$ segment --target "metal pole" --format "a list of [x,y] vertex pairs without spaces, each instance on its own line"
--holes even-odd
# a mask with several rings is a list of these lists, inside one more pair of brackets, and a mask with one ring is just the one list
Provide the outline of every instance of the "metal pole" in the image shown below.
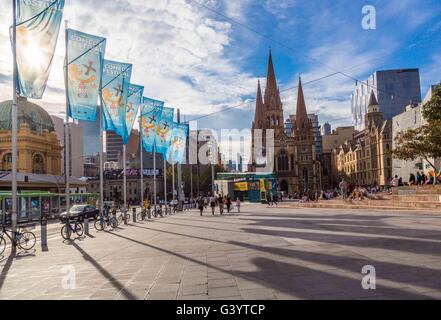
[[123,145],[123,194],[124,207],[123,211],[124,215],[124,221],[126,225],[127,223],[126,215],[127,209],[127,195],[126,184],[127,186],[126,179],[126,145]]
[[140,196],[141,202],[141,211],[144,205],[144,191],[143,172],[143,152],[142,133],[142,119],[141,110],[140,113],[139,120],[140,140],[140,171],[141,192]]
[[100,152],[99,156],[100,160],[100,216],[102,217],[103,212],[104,208],[104,177],[103,172],[104,170],[103,165],[104,167],[103,151],[104,142],[103,127],[103,112],[102,91],[102,78],[101,76],[100,87],[100,101],[99,112],[100,134]]
[[157,197],[156,199],[156,149],[154,146],[153,153],[153,179],[154,199],[154,212],[156,216]]
[[193,203],[193,181],[192,174],[193,176],[192,164],[190,164],[190,204],[192,207]]
[[68,62],[69,64],[68,55],[68,51],[67,47],[68,43],[68,36],[67,32],[68,26],[68,22],[69,21],[65,20],[65,54],[66,58],[65,65],[65,80],[66,108],[65,113],[66,111],[65,123],[66,121],[65,128],[65,170],[66,184],[65,188],[66,198],[66,208],[67,220],[69,220],[70,206],[70,180],[69,182],[70,174],[70,144],[69,121],[69,108],[68,85]]
[[174,205],[175,197],[175,168],[173,158],[172,161],[172,189],[173,203]]
[[[17,133],[18,129],[17,110],[17,75],[16,52],[16,0],[13,0],[13,39],[12,43],[13,59],[13,98],[11,114],[12,136],[12,202],[11,223],[12,231],[14,236],[17,229]],[[13,253],[16,249],[15,237],[13,237],[12,245]]]
[[[179,162],[177,167],[178,181],[178,210],[181,211],[182,211],[183,207],[182,198],[183,197],[182,192],[182,168],[180,163]],[[177,109],[177,122],[180,123],[180,109]]]
[[[211,169],[212,185],[212,194],[214,197],[215,192],[214,177],[214,166],[212,162],[211,165]],[[212,160],[213,162],[213,158],[212,156]]]
[[163,170],[164,182],[164,194],[165,206],[167,202],[167,180],[166,182],[167,177],[166,168],[167,170],[166,161],[164,157],[164,166]]

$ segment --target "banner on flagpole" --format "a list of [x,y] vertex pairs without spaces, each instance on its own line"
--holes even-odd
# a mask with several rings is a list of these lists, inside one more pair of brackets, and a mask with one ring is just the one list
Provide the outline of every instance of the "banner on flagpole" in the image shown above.
[[127,140],[124,144],[128,143],[128,138],[130,137],[131,131],[137,115],[139,109],[142,103],[143,97],[143,91],[145,87],[133,84],[129,84],[129,90],[127,102],[126,115]]
[[181,164],[185,162],[185,153],[188,133],[189,131],[189,124],[183,124],[172,122],[171,124],[170,143],[166,155],[166,160],[170,163],[179,163]]
[[[24,97],[35,99],[41,99],[45,90],[50,71],[58,36],[63,13],[65,0],[17,0],[16,50],[17,66],[17,87],[20,95]],[[11,29],[11,41],[12,39],[12,27]]]
[[113,131],[125,140],[127,135],[126,122],[126,114],[127,100],[132,68],[131,64],[107,60],[104,59],[102,81],[102,93],[103,121],[103,129],[106,131]]
[[74,30],[68,28],[67,32],[68,42],[67,40],[68,69],[68,84],[69,116],[75,119],[96,122],[97,107],[99,92],[99,88],[102,75],[104,57],[106,42],[105,38],[100,37]]
[[155,143],[156,131],[157,122],[160,117],[162,113],[164,102],[144,97],[143,98],[143,102],[141,108],[141,118],[143,146],[147,152],[152,152]]
[[164,107],[161,115],[157,123],[156,128],[155,144],[156,152],[161,154],[165,156],[167,153],[170,142],[171,124],[173,122],[174,114],[174,109],[172,108]]

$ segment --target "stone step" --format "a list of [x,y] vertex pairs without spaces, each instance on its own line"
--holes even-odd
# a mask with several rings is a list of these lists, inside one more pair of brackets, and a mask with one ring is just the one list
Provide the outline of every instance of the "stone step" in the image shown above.
[[397,201],[402,201],[407,202],[414,201],[418,202],[422,201],[433,202],[440,202],[441,204],[441,195],[435,194],[415,194],[413,195],[391,195],[384,197],[387,199]]
[[416,210],[421,211],[433,211],[435,209],[423,208],[404,207],[388,206],[382,206],[378,205],[376,206],[372,206],[365,204],[357,204],[359,205],[354,204],[330,203],[334,201],[328,201],[327,203],[321,202],[317,202],[297,203],[289,205],[281,205],[278,207],[285,208],[294,208],[292,207],[300,208],[318,208],[341,209],[372,209],[379,210],[412,211]]
[[386,200],[364,200],[359,203],[365,203],[366,205],[373,206],[393,206],[401,208],[411,207],[412,208],[418,208],[437,209],[441,210],[441,202],[421,201],[408,201]]
[[424,185],[422,186],[406,186],[394,188],[392,189],[392,193],[395,195],[400,195],[431,194],[436,194],[441,195],[441,185]]

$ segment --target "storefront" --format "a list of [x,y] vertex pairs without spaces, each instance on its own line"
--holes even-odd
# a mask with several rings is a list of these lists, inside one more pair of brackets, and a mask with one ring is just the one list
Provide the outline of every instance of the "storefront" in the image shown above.
[[[66,209],[66,198],[64,194],[59,194],[42,191],[23,191],[18,193],[18,216],[17,214],[18,223],[23,223],[40,221],[42,217],[55,218]],[[12,197],[11,192],[0,191],[0,223],[5,224],[10,224],[10,213],[12,210]],[[71,205],[88,203],[89,204],[95,205],[96,200],[100,198],[95,194],[86,194],[71,194],[70,199]]]
[[270,173],[217,173],[217,179],[215,182],[217,191],[224,195],[229,194],[234,199],[238,198],[242,201],[259,202],[265,202],[269,192],[275,194],[277,189],[276,186],[276,180],[274,174]]

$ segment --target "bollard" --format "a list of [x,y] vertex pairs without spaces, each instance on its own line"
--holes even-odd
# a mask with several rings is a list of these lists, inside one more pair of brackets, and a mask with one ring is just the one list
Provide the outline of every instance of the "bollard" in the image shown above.
[[47,221],[44,217],[41,221],[41,246],[44,251],[48,250],[47,249]]
[[135,206],[132,210],[132,218],[134,223],[136,223],[136,210]]
[[148,216],[149,221],[151,218],[151,210],[152,209],[148,208],[147,214]]
[[89,235],[89,220],[90,219],[86,218],[84,220],[84,233],[87,235]]
[[127,217],[127,212],[125,208],[123,211],[123,216],[124,224],[127,225],[128,224]]

